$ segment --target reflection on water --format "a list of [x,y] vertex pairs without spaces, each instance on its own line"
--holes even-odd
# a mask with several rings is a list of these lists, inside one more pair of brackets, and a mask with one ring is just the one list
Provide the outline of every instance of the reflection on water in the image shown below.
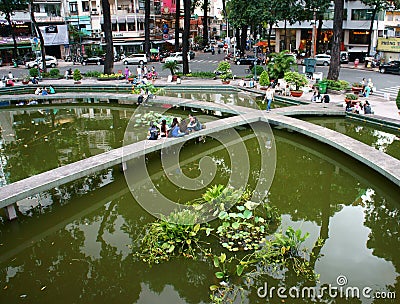
[[[81,196],[74,196],[63,206],[54,203],[44,214],[35,214],[29,218],[22,216],[15,222],[0,225],[0,298],[6,303],[15,303],[24,299],[31,303],[118,303],[209,303],[209,285],[215,283],[215,269],[210,261],[178,259],[151,267],[133,258],[132,254],[137,248],[137,239],[143,226],[154,218],[145,212],[133,199],[120,172],[114,169],[112,173],[114,182],[97,190]],[[321,249],[322,258],[309,261],[321,275],[319,286],[329,284],[336,286],[336,278],[340,275],[346,275],[349,286],[368,286],[374,289],[395,291],[400,294],[399,279],[400,261],[398,253],[399,243],[399,189],[391,185],[368,169],[321,144],[298,135],[274,130],[278,154],[276,173],[269,195],[270,202],[277,207],[283,216],[282,227],[290,225],[312,235],[305,246],[311,246],[318,237],[325,239],[325,244]],[[185,145],[181,152],[182,173],[195,176],[199,161],[196,157],[204,151],[212,151],[210,155],[217,165],[217,175],[213,183],[225,183],[229,172],[230,162],[225,149],[214,149],[219,145],[214,141],[208,140],[198,148],[194,144]],[[256,290],[266,281],[271,286],[308,286],[308,282],[287,271],[282,278],[274,278],[267,275],[254,282],[242,283],[246,296],[245,303],[266,303],[268,299],[258,299]],[[156,153],[148,156],[155,184],[166,185],[167,177],[159,170],[157,159],[160,155]],[[252,158],[251,176],[257,177],[257,145],[254,138],[248,136],[246,145]],[[182,200],[189,199],[193,194],[166,186],[161,188],[167,195]],[[287,299],[286,303],[310,303],[308,299]],[[267,302],[282,303],[282,299],[275,298]],[[327,303],[344,303],[342,298]],[[247,136],[250,131],[243,130],[241,136]],[[364,298],[361,303],[372,303]]]
[[398,159],[400,159],[400,133],[392,130],[384,129],[361,122],[342,118],[322,117],[307,117],[302,119],[336,131],[356,139],[381,151]]

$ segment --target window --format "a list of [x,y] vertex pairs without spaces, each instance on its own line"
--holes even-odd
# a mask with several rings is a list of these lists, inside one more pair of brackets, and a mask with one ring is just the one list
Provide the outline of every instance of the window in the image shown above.
[[324,14],[324,15],[323,19],[326,20],[333,20],[334,16],[334,10],[332,9],[328,9]]
[[126,23],[119,23],[119,31],[126,31]]
[[135,31],[135,24],[133,23],[128,23],[128,31]]
[[371,20],[372,16],[372,10],[362,9],[353,9],[351,15],[351,20]]
[[78,9],[77,2],[70,2],[69,4],[70,12],[73,13],[77,13],[78,11]]
[[88,1],[82,1],[82,8],[83,12],[89,12],[90,8],[89,3]]
[[369,31],[361,30],[351,30],[349,33],[349,43],[352,44],[368,44],[368,35]]

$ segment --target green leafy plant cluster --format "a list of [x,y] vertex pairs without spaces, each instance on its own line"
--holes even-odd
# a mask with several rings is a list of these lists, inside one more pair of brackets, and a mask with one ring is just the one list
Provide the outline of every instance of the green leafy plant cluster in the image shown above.
[[212,72],[200,71],[198,72],[193,72],[189,74],[185,75],[189,77],[208,78],[214,78],[215,76],[216,75]]
[[73,73],[73,80],[75,81],[79,81],[83,78],[82,77],[81,73],[79,69],[75,69]]
[[398,109],[400,110],[400,91],[399,89],[396,99],[396,104]]
[[[138,251],[135,255],[143,261],[150,264],[159,263],[170,260],[173,256],[181,256],[192,259],[200,259],[210,262],[215,269],[215,277],[219,282],[209,286],[211,300],[215,303],[225,303],[234,301],[240,295],[243,300],[244,292],[242,284],[265,274],[282,273],[289,269],[311,281],[316,281],[318,277],[306,257],[312,257],[313,253],[301,248],[309,234],[291,227],[279,232],[275,232],[280,222],[280,217],[276,209],[265,201],[255,202],[250,200],[253,193],[248,190],[238,190],[220,185],[215,185],[207,190],[199,199],[187,203],[192,206],[194,211],[179,211],[171,213],[169,218],[150,223],[145,227],[143,235],[139,236],[140,242]],[[209,224],[201,224],[201,210],[217,212],[217,219]],[[233,201],[237,204],[229,210],[224,209]],[[318,240],[315,246],[322,246],[322,241]]]
[[[164,220],[158,221],[148,224],[145,228],[145,234],[141,242],[142,251],[137,253],[137,256],[147,263],[152,264],[157,264],[163,261],[168,261],[172,256],[181,255],[188,258],[196,258],[195,250],[199,247],[200,237],[200,229],[203,229],[199,223],[195,224],[197,219],[196,214],[186,210],[174,213],[171,213],[169,217]],[[175,224],[180,221],[192,224]]]
[[348,82],[344,80],[337,80],[337,81],[324,78],[326,79],[322,80],[327,83],[327,88],[333,90],[339,91],[344,90],[346,90],[350,88],[349,86],[350,86],[349,82]]
[[30,67],[29,72],[30,77],[37,77],[39,76],[39,72],[37,68],[31,68]]
[[100,77],[100,76],[102,73],[98,71],[88,71],[85,73],[85,77],[93,77],[97,78]]
[[219,72],[220,72],[220,79],[224,81],[228,79],[232,79],[233,77],[231,69],[231,66],[229,62],[227,61],[220,61],[216,71]]
[[349,93],[345,95],[345,99],[352,100],[357,100],[358,98],[358,96],[357,95],[352,93]]
[[148,92],[152,93],[153,94],[157,93],[159,90],[159,89],[155,87],[152,83],[148,82],[145,84],[139,84],[132,87],[132,94],[139,94],[141,91],[141,89],[148,90]]
[[251,74],[254,75],[256,71],[256,76],[259,76],[265,71],[263,67],[259,65],[255,65],[257,66],[253,66],[251,70]]
[[298,91],[300,87],[304,86],[309,83],[308,82],[307,78],[304,75],[297,72],[296,72],[288,71],[290,72],[286,72],[284,76],[284,80],[289,84],[295,87],[295,90]]
[[270,85],[270,81],[269,77],[268,72],[264,70],[261,74],[260,76],[259,83],[262,86],[268,86]]
[[269,75],[271,79],[280,79],[284,77],[285,73],[289,72],[296,64],[295,60],[293,56],[288,56],[288,51],[284,51],[270,54],[270,60],[267,67]]
[[42,76],[46,78],[61,78],[61,75],[59,69],[55,68],[51,69],[49,70],[51,71],[44,73],[42,73]]

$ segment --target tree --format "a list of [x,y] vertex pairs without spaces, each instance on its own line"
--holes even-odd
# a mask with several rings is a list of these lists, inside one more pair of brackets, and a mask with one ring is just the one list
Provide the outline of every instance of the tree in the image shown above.
[[104,74],[111,74],[113,71],[114,64],[113,51],[113,44],[112,33],[111,20],[110,5],[108,0],[101,0],[103,11],[103,16],[104,20],[103,29],[105,37],[106,48],[106,52],[104,66]]
[[203,46],[205,47],[208,43],[208,7],[209,1],[207,0],[203,0],[203,7],[202,5],[203,11]]
[[338,80],[340,71],[340,50],[342,38],[343,30],[343,22],[344,4],[344,0],[334,0],[335,9],[334,10],[333,31],[331,55],[331,63],[329,67],[328,76],[327,78],[331,80]]
[[149,27],[150,19],[150,1],[148,0],[146,1],[145,2],[145,12],[144,27],[145,33],[144,31],[145,37],[144,49],[146,56],[150,56],[150,25]]
[[176,0],[176,8],[175,25],[175,47],[174,45],[175,52],[178,52],[180,43],[179,41],[180,25],[180,16],[181,4],[180,0]]
[[183,54],[183,74],[188,74],[189,72],[188,54],[189,50],[189,44],[190,28],[191,8],[191,0],[184,0],[184,21],[183,42],[183,50],[182,48]]
[[377,15],[380,11],[392,9],[396,9],[400,8],[400,1],[398,0],[393,1],[381,0],[361,0],[361,2],[368,6],[372,7],[372,12],[370,26],[368,34],[368,45],[367,56],[370,55],[372,40],[371,42],[372,35],[373,25]]
[[14,29],[13,24],[11,20],[11,16],[14,15],[14,12],[20,10],[25,9],[27,4],[26,0],[0,0],[0,13],[4,14],[6,20],[7,20],[9,27],[9,31],[12,36],[14,46],[13,47],[13,57],[15,60],[18,56],[18,48]]
[[37,23],[34,15],[33,4],[33,0],[29,0],[29,4],[30,8],[29,8],[31,20],[33,27],[35,30],[39,38],[41,48],[42,68],[43,72],[46,72],[47,70],[45,58],[46,56],[45,50],[44,39],[42,34]]

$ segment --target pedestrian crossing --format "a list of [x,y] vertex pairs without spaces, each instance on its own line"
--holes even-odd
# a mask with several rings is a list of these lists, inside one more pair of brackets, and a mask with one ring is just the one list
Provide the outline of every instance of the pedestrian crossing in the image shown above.
[[206,60],[196,59],[192,59],[194,60],[190,60],[190,63],[196,62],[201,63],[203,62],[204,64],[204,62],[209,63],[218,63],[221,61],[215,60]]
[[[373,96],[376,96],[389,99],[396,99],[399,89],[400,91],[400,86],[392,86],[394,87],[390,87],[379,89],[375,92],[373,92]],[[387,95],[390,94],[390,96]]]

